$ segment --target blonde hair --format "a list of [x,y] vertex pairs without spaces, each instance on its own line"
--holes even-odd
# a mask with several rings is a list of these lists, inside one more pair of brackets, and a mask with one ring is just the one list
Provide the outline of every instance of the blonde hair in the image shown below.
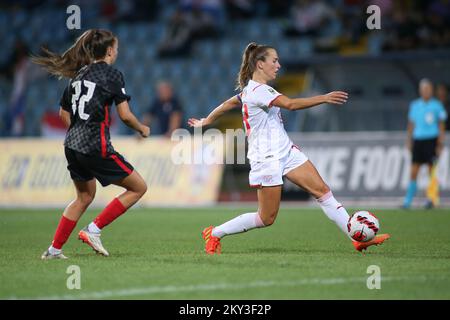
[[95,60],[104,58],[106,55],[108,47],[111,47],[117,40],[113,33],[107,30],[95,29],[91,29],[86,31],[78,38],[74,44],[61,55],[52,52],[45,48],[42,48],[45,56],[33,56],[32,61],[37,64],[42,65],[49,73],[58,77],[59,78],[73,78],[81,67],[91,63]]
[[238,75],[237,80],[237,85],[236,90],[241,90],[246,86],[248,82],[252,77],[254,70],[255,72],[257,61],[264,61],[267,54],[268,49],[274,49],[273,47],[265,45],[260,45],[254,42],[251,43],[249,43],[244,51],[242,58],[242,61]]

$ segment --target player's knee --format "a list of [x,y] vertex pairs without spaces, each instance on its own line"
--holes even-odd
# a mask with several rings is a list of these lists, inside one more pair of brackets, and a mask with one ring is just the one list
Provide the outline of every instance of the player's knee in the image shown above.
[[136,186],[133,191],[137,195],[135,196],[139,199],[146,193],[147,189],[147,183],[146,185],[145,181],[141,180]]
[[93,201],[95,197],[95,194],[93,194],[83,193],[78,196],[78,200],[82,206],[88,207]]
[[147,185],[146,183],[142,178],[135,180],[131,187],[127,188],[128,191],[134,194],[137,199],[139,199],[145,194],[147,190]]
[[146,183],[144,182],[143,182],[139,193],[141,198],[145,193],[146,193],[148,188]]

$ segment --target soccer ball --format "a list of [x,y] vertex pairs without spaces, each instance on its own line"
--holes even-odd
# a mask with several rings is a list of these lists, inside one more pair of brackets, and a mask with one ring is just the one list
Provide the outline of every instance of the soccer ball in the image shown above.
[[347,226],[350,237],[354,240],[360,242],[364,242],[369,241],[373,239],[377,233],[379,229],[379,221],[377,217],[371,213],[367,211],[357,211],[350,217]]

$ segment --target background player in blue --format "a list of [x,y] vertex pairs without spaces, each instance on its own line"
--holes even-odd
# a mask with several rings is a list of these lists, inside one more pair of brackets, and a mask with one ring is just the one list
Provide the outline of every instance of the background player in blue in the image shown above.
[[[152,135],[159,134],[166,136],[164,137],[170,138],[174,130],[180,128],[183,114],[182,106],[174,93],[173,85],[167,81],[160,81],[157,85],[157,95],[147,112],[144,114],[143,123],[147,125],[152,125]],[[156,134],[154,122],[156,122],[157,127],[159,127],[159,131]]]
[[118,55],[118,39],[110,31],[92,29],[83,33],[69,49],[61,55],[56,54],[44,49],[45,56],[33,57],[34,62],[44,66],[48,72],[61,78],[65,77],[71,79],[61,99],[60,116],[69,128],[65,140],[65,155],[68,162],[68,169],[76,189],[77,196],[65,209],[56,231],[52,244],[42,255],[41,259],[65,259],[61,249],[75,227],[77,222],[94,199],[96,190],[96,179],[104,186],[115,184],[127,190],[111,201],[95,220],[79,232],[79,239],[91,246],[96,252],[106,256],[110,255],[100,241],[101,230],[122,214],[142,197],[147,189],[146,183],[133,167],[111,146],[109,129],[111,104],[115,103],[119,117],[127,125],[138,132],[143,137],[147,137],[151,129],[139,122],[130,110],[128,103],[130,97],[126,94],[123,76],[121,72],[112,67]]
[[[447,117],[446,112],[440,101],[433,97],[433,85],[429,79],[422,79],[419,84],[419,88],[420,98],[413,101],[410,105],[408,116],[408,134],[407,142],[408,148],[412,153],[412,161],[410,179],[403,205],[404,208],[410,208],[412,202],[417,190],[417,178],[420,166],[427,163],[431,174],[432,166],[441,152],[444,144],[445,134],[445,121]],[[428,205],[432,202],[428,201]]]

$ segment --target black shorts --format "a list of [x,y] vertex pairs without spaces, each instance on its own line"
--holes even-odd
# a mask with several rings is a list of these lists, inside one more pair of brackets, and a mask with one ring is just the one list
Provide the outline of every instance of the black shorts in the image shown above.
[[434,139],[416,140],[413,141],[412,156],[412,162],[422,164],[426,163],[430,164],[434,162],[436,155],[437,138],[432,138]]
[[73,150],[69,148],[65,147],[65,155],[68,162],[67,170],[69,170],[71,178],[76,181],[88,181],[95,178],[100,182],[102,186],[106,186],[112,183],[120,180],[126,177],[132,173],[134,169],[133,166],[126,161],[123,156],[116,152],[112,154],[109,154],[105,159],[100,155],[87,155]]

